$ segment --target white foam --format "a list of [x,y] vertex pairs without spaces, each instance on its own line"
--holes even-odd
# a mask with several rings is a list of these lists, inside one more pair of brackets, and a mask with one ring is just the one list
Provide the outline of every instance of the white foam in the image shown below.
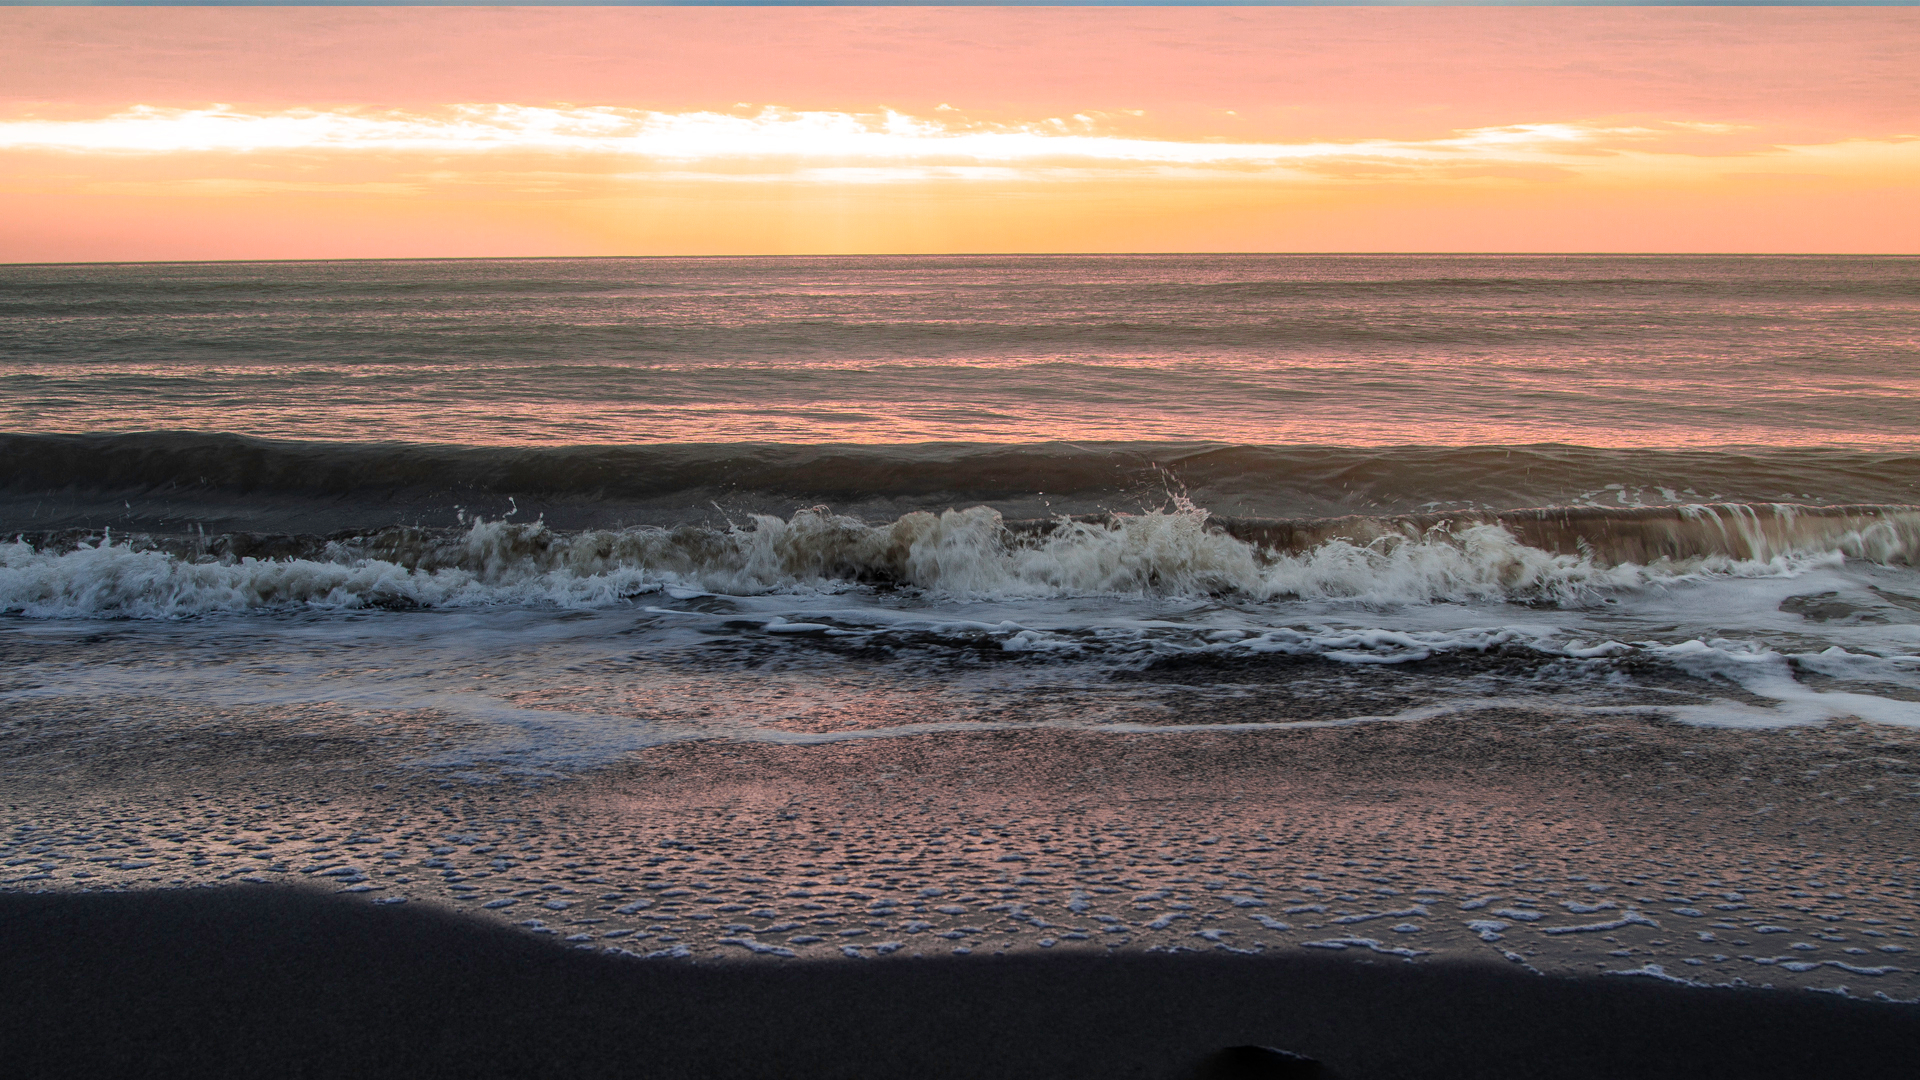
[[[1031,544],[1003,532],[991,512],[976,509],[870,526],[817,511],[741,530],[556,535],[539,526],[481,522],[439,547],[388,560],[339,554],[307,560],[191,561],[117,542],[56,554],[0,543],[0,609],[16,613],[0,629],[73,645],[1,697],[13,700],[139,695],[239,709],[332,704],[354,715],[430,714],[450,735],[424,764],[453,769],[488,762],[531,773],[586,767],[677,739],[722,738],[797,745],[999,729],[1009,722],[990,700],[1031,690],[1071,691],[1072,709],[1044,708],[1018,722],[1148,735],[1405,721],[1515,704],[1573,715],[1631,707],[1701,724],[1776,727],[1848,717],[1920,726],[1920,703],[1875,687],[1920,688],[1920,625],[1903,602],[1920,593],[1912,570],[1811,555],[1762,563],[1595,568],[1575,557],[1519,552],[1493,533],[1325,548],[1288,558],[1262,556],[1187,510],[1073,527]],[[1167,659],[1204,661],[1192,694],[1233,696],[1229,686],[1207,687],[1207,664],[1248,671],[1288,655],[1375,666],[1372,678],[1436,677],[1434,696],[1405,706],[1306,720],[1173,724],[1140,713],[1156,678],[1123,683],[1108,676]],[[135,619],[116,631],[192,659],[185,664],[92,663],[86,640],[106,617]],[[834,650],[851,644],[893,666],[875,683],[816,692],[806,673],[847,669]],[[1606,689],[1644,659],[1708,680],[1673,692],[1654,682],[1624,707]],[[1831,593],[1875,618],[1807,618],[1786,601]],[[1520,655],[1514,680],[1472,663],[1393,671],[1438,657]],[[875,590],[850,584],[848,567],[893,565],[913,587]],[[671,663],[675,677],[636,697],[626,672]],[[750,672],[703,658],[777,652],[779,663]],[[808,712],[880,715],[880,722],[787,723]],[[1518,685],[1537,668],[1552,700]],[[366,613],[405,599],[430,610]],[[1366,585],[1366,566],[1392,580]],[[1710,701],[1716,685],[1743,693]]]
[[1723,699],[1708,704],[1673,706],[1664,710],[1683,722],[1707,726],[1762,728],[1803,725],[1850,717],[1897,726],[1920,727],[1920,702],[1853,692],[1816,690],[1794,678],[1794,664],[1805,664],[1821,672],[1868,678],[1877,675],[1910,683],[1917,657],[1862,657],[1834,647],[1817,654],[1792,656],[1748,642],[1695,639],[1673,645],[1649,647],[1648,653],[1694,675],[1722,678],[1773,702],[1764,706]]
[[1619,592],[1724,577],[1783,577],[1840,560],[1839,551],[1777,552],[1760,561],[1719,556],[1612,565],[1528,547],[1499,525],[1483,524],[1411,538],[1395,534],[1363,544],[1335,538],[1301,554],[1265,551],[1210,526],[1207,512],[1184,504],[1174,510],[1115,516],[1102,523],[1065,520],[1039,538],[1009,533],[991,508],[912,513],[877,526],[818,508],[783,518],[755,515],[747,527],[556,534],[538,522],[475,521],[460,537],[377,536],[360,545],[334,543],[311,558],[198,560],[106,541],[55,554],[18,542],[0,545],[0,610],[39,617],[174,618],[220,612],[396,606],[457,607],[496,605],[604,607],[663,590],[677,599],[712,594],[744,596],[786,591],[840,591],[875,577],[953,599],[1015,600],[1091,596],[1234,596],[1254,601],[1333,600],[1370,605],[1523,600],[1578,604]]
[[[1574,933],[1601,932],[1620,929],[1630,925],[1639,925],[1659,929],[1659,924],[1635,910],[1628,910],[1621,918],[1604,922],[1567,926],[1542,927],[1542,932],[1551,935],[1562,935]],[[1512,916],[1511,912],[1502,911],[1497,913]]]

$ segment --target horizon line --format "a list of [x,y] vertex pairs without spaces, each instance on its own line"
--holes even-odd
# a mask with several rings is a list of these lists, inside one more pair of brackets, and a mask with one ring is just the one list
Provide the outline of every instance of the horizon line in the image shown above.
[[471,0],[189,0],[0,0],[0,7],[258,7],[262,8],[323,7],[609,7],[748,8],[958,7],[971,8],[998,7],[1258,8],[1301,7],[1522,7],[1673,7],[1734,8],[1757,7],[1920,7],[1920,0],[1662,0],[1654,4],[1643,0],[1477,0],[1465,4],[1450,0],[876,0],[622,0],[518,0],[506,5],[479,4]]
[[923,252],[700,254],[305,257],[238,259],[165,259],[0,261],[0,268],[83,266],[164,266],[343,263],[544,261],[687,260],[1026,258],[1414,258],[1749,258],[1920,259],[1920,252],[1837,252],[1803,251],[1755,252],[1724,251],[1235,251]]

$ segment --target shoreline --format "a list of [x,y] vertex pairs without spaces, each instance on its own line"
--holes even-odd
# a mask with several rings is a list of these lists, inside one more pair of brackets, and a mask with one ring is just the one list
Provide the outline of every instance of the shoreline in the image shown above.
[[[1106,732],[1037,726],[832,741],[779,744],[703,739],[654,746],[567,776],[411,766],[455,735],[430,716],[381,719],[322,708],[218,710],[139,699],[12,712],[2,889],[68,892],[296,882],[372,901],[463,911],[523,937],[770,966],[943,955],[1068,957],[1171,952],[1489,964],[1568,975],[1660,968],[1696,984],[1773,984],[1905,1001],[1917,997],[1914,814],[1905,791],[1920,739],[1907,730],[1842,723],[1766,732],[1697,728],[1646,717],[1579,718],[1497,709],[1420,720],[1253,731]],[[1225,703],[1211,696],[1170,710],[1220,712]]]

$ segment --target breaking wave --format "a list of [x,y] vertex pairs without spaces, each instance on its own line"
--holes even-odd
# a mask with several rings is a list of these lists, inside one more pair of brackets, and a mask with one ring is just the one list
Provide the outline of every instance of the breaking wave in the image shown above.
[[557,531],[538,521],[476,520],[462,529],[395,528],[350,536],[136,536],[40,534],[0,545],[0,611],[36,617],[176,618],[210,613],[292,609],[429,608],[511,605],[607,606],[668,587],[734,595],[872,586],[906,589],[954,599],[1033,599],[1078,596],[1212,596],[1254,601],[1331,600],[1380,605],[1467,601],[1576,605],[1613,593],[1717,576],[1781,575],[1845,559],[1909,565],[1920,551],[1920,507],[1719,504],[1631,510],[1545,509],[1490,514],[1274,521],[1218,519],[1184,502],[1172,510],[1010,523],[990,508],[911,513],[878,525],[820,508],[728,526]]

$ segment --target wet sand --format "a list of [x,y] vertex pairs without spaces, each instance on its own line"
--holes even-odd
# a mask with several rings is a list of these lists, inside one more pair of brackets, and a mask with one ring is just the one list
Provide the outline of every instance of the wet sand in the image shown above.
[[294,887],[252,887],[120,893],[0,895],[0,1043],[8,1047],[0,1073],[13,1076],[233,1075],[403,1077],[1184,1077],[1224,1046],[1269,1044],[1318,1059],[1331,1077],[1638,1078],[1894,1077],[1907,1074],[1920,1032],[1920,1010],[1804,992],[1688,989],[1643,979],[1541,978],[1510,967],[1347,962],[1338,957],[1100,956],[759,963],[658,963],[566,950],[471,919],[415,905],[375,907]]
[[1597,719],[1498,709],[1405,722],[1259,731],[1111,732],[1044,728],[860,738],[813,746],[702,740],[653,747],[596,770],[538,777],[410,764],[459,734],[428,717],[370,717],[318,708],[230,710],[143,700],[12,706],[5,721],[3,887],[12,892],[297,884],[374,903],[449,908],[571,948],[667,960],[870,963],[916,957],[1173,953],[1281,957],[1341,955],[1409,968],[1459,961],[1554,975],[1826,990],[1868,1000],[1918,1000],[1916,865],[1920,734],[1852,722],[1766,732],[1690,728],[1642,714]]

